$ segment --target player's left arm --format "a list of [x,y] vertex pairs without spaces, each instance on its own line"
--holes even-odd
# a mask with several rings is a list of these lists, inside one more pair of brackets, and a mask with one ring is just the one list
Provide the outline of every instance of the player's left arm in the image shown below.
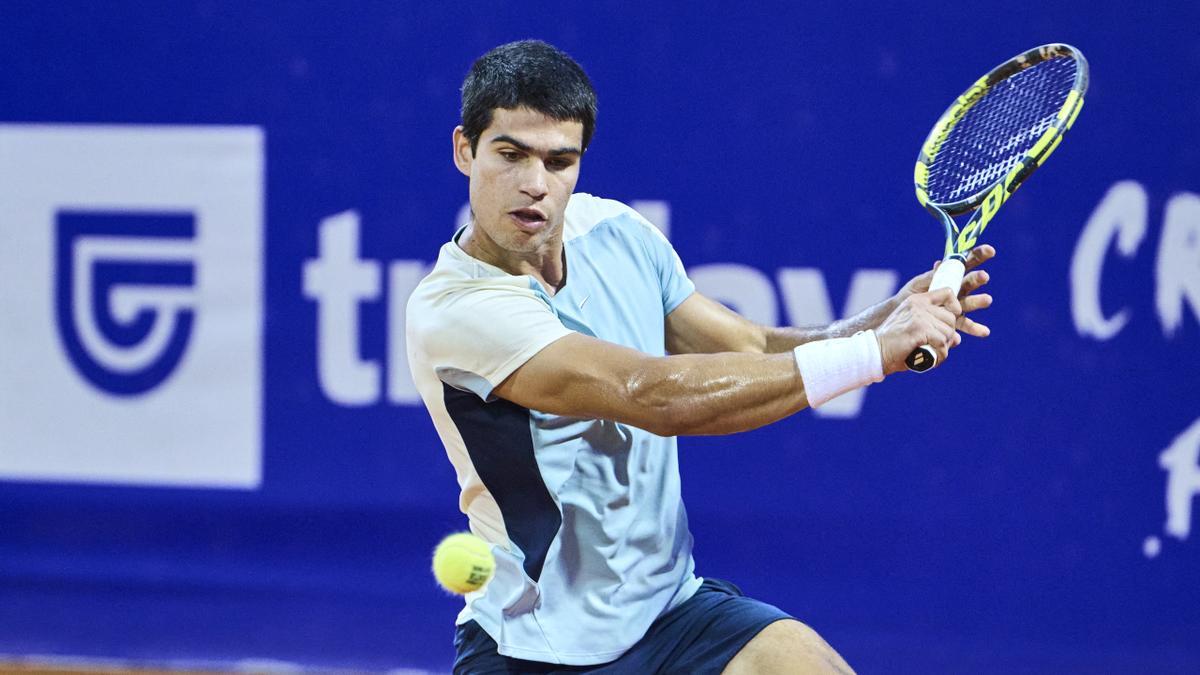
[[[695,354],[728,352],[781,353],[810,341],[850,336],[862,330],[875,329],[910,295],[927,292],[933,274],[932,269],[911,279],[892,297],[853,316],[822,327],[779,327],[765,326],[752,322],[719,303],[695,292],[666,317],[666,343],[668,354]],[[957,321],[956,330],[977,337],[985,337],[991,332],[988,327],[965,315],[992,305],[991,295],[976,292],[990,280],[989,274],[979,267],[996,255],[994,248],[986,244],[971,250],[966,262],[967,272],[959,296],[963,311]]]

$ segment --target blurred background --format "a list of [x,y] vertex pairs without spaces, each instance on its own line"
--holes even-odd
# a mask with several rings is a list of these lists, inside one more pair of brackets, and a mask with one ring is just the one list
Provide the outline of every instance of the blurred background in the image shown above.
[[1042,2],[1035,9],[970,3],[454,3],[0,2],[0,661],[166,668],[449,671],[453,621],[462,603],[437,589],[427,567],[440,537],[465,528],[454,475],[410,380],[404,354],[404,301],[464,214],[466,183],[449,160],[461,81],[474,58],[504,41],[537,36],[571,53],[591,75],[601,100],[597,131],[577,189],[631,203],[667,232],[700,289],[765,324],[826,323],[883,299],[941,255],[941,232],[912,195],[912,162],[933,121],[966,86],[999,62],[1043,42],[1071,42],[1089,57],[1093,80],[1082,114],[1051,162],[1005,206],[984,239],[996,246],[988,340],[970,340],[933,374],[901,377],[749,434],[681,440],[680,455],[699,574],[726,578],[811,624],[862,673],[1200,672],[1200,539],[1192,531],[1200,474],[1200,101],[1200,9],[1190,3]]

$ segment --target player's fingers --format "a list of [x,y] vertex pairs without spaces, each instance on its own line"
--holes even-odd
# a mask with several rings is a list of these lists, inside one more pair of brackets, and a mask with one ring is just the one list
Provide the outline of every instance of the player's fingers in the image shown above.
[[923,336],[925,343],[938,347],[948,347],[954,333],[954,318],[947,310],[936,308],[920,321],[918,329]]
[[934,273],[932,270],[914,276],[904,287],[904,293],[907,295],[924,293],[928,292]]
[[911,283],[913,291],[919,293],[928,291],[934,275],[934,271],[930,270],[918,275]]
[[993,298],[988,294],[977,294],[962,299],[961,303],[963,314],[969,313],[974,311],[992,306],[993,302]]
[[979,323],[967,317],[959,317],[956,325],[956,329],[974,337],[987,337],[990,333],[990,328],[984,324]]
[[957,300],[950,288],[942,288],[928,292],[928,299],[931,304],[937,306],[946,306],[953,301],[957,306]]
[[948,343],[941,343],[939,344],[931,345],[938,356],[938,365],[945,363],[948,358],[951,347]]
[[957,317],[964,313],[960,302],[957,297],[953,297],[943,306]]
[[960,299],[965,297],[990,281],[990,275],[985,271],[979,270],[967,274],[964,278],[959,294]]
[[965,269],[969,271],[994,257],[996,253],[995,249],[989,245],[985,244],[973,248],[969,254],[965,262]]
[[951,310],[944,307],[937,306],[929,308],[928,315],[938,323],[951,329],[955,326],[959,314],[955,314]]
[[939,324],[938,328],[941,332],[945,341],[946,346],[950,347],[956,344],[955,340],[957,336],[954,323],[953,322],[948,324]]
[[939,364],[945,361],[952,346],[954,331],[952,327],[934,319],[928,315],[918,319],[918,324],[914,327],[923,338],[918,343],[929,346],[937,355]]

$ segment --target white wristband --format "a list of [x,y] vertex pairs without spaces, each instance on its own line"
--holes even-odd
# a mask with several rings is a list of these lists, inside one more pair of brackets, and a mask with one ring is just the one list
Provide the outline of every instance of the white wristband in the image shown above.
[[847,338],[837,338],[806,343],[794,348],[794,356],[800,372],[809,406],[815,408],[844,393],[883,379],[882,358],[879,344],[873,331],[867,329]]

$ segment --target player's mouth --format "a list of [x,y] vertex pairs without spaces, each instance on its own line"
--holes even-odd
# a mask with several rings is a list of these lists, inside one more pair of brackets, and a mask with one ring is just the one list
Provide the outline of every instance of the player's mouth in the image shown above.
[[521,230],[532,233],[541,230],[548,222],[547,217],[541,212],[536,209],[530,208],[524,208],[515,210],[509,212],[509,214]]

